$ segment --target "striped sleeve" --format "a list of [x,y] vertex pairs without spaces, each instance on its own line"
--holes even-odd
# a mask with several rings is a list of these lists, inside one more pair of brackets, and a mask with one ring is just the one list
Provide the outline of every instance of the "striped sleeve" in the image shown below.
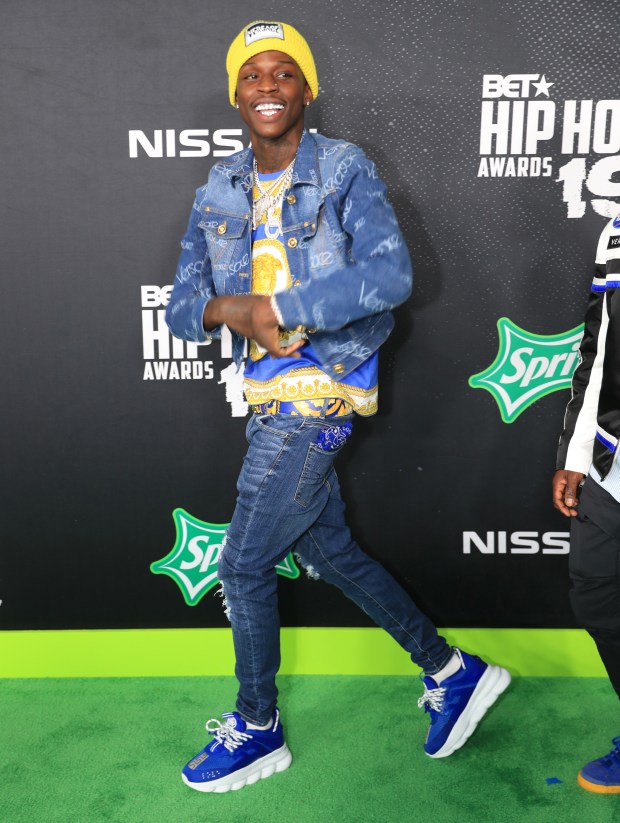
[[605,299],[607,272],[607,246],[614,221],[610,221],[601,234],[597,249],[595,271],[585,317],[585,327],[580,347],[578,364],[572,379],[571,395],[564,418],[564,428],[559,440],[556,467],[586,474],[591,464],[596,427],[598,404],[601,386],[608,318]]

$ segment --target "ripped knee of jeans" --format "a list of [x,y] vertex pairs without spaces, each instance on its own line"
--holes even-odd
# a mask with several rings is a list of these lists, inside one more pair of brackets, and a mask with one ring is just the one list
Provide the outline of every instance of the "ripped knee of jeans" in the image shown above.
[[224,613],[229,622],[231,621],[231,611],[230,606],[227,600],[225,592],[224,584],[220,582],[220,586],[216,593],[221,597]]
[[[229,622],[231,621],[231,609],[226,597],[224,583],[221,578],[221,572],[218,574],[220,586],[216,593],[221,597],[225,615]],[[218,572],[220,566],[224,549],[226,545],[227,535],[225,534],[220,548],[218,560]]]
[[310,564],[306,564],[303,560],[299,554],[295,553],[295,558],[300,565],[305,569],[307,577],[310,579],[317,580],[321,579],[320,575],[316,569]]

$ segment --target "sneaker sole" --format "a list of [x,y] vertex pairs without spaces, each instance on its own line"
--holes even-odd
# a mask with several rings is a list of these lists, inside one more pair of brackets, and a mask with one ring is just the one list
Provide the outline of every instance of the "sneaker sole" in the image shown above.
[[480,679],[467,704],[442,747],[435,754],[426,752],[429,757],[434,758],[447,757],[464,745],[488,710],[506,689],[512,680],[508,670],[497,666],[489,665]]
[[189,787],[198,791],[205,792],[223,793],[230,790],[234,791],[255,783],[276,773],[286,770],[292,762],[292,756],[285,742],[281,748],[226,776],[212,781],[204,782],[190,782],[183,773],[182,780]]
[[604,794],[620,794],[620,785],[605,785],[593,783],[587,780],[580,771],[578,774],[577,779],[578,784],[584,789],[590,792]]

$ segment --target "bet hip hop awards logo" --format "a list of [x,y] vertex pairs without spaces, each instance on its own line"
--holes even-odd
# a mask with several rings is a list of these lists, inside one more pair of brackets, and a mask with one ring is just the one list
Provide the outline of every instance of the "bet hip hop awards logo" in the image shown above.
[[[556,162],[561,162],[554,180],[562,184],[562,197],[567,206],[567,218],[574,219],[583,217],[588,206],[583,193],[592,195],[589,202],[593,211],[604,217],[612,217],[618,212],[619,203],[611,198],[620,196],[620,184],[615,178],[620,171],[620,99],[555,100],[551,98],[562,84],[560,77],[551,83],[544,74],[484,74],[482,85],[478,178],[528,177],[533,178],[552,177]],[[589,159],[600,154],[601,159]]]

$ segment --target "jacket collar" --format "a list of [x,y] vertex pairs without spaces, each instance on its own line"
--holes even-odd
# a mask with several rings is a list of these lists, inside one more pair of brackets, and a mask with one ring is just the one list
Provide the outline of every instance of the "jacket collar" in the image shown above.
[[316,141],[313,135],[304,129],[296,157],[293,172],[293,179],[295,183],[321,186],[320,172],[317,155],[317,146]]
[[[320,173],[317,155],[317,146],[313,135],[304,129],[296,155],[292,181],[296,184],[307,184],[319,187],[321,183]],[[230,177],[232,181],[245,178],[252,174],[254,154],[250,147],[234,156],[228,166],[230,170]]]

